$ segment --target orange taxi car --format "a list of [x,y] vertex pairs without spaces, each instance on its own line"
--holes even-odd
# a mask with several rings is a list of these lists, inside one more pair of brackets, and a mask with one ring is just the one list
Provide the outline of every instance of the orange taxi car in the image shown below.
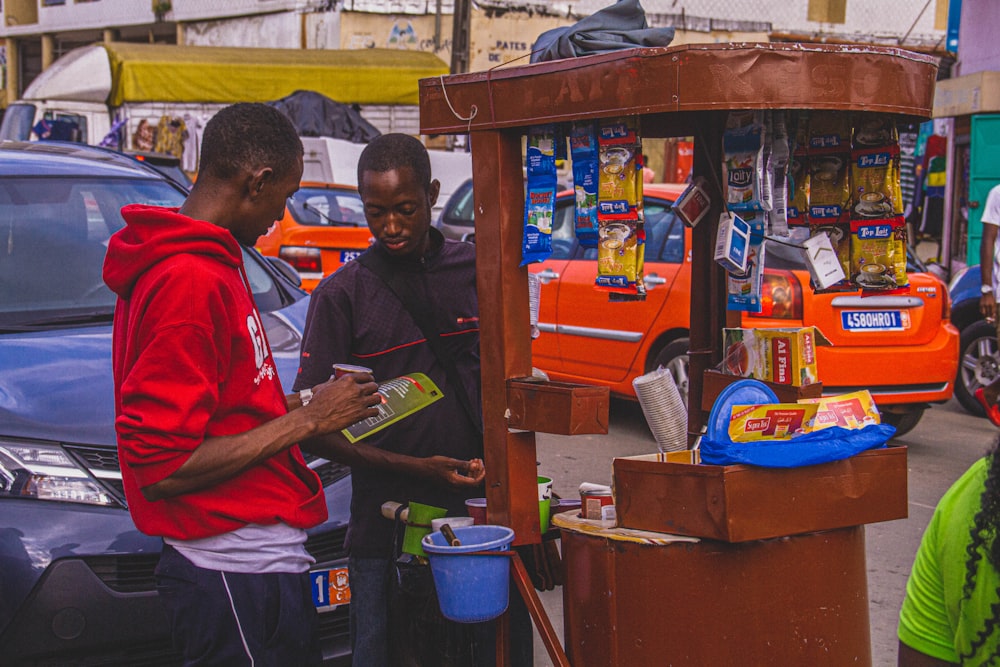
[[365,219],[362,201],[355,186],[303,182],[300,188],[287,202],[285,214],[255,245],[263,255],[278,257],[287,261],[300,274],[303,289],[311,292],[323,277],[332,273],[343,264],[355,258],[370,246],[372,239]]
[[[597,272],[596,249],[580,247],[574,233],[574,202],[572,190],[558,196],[552,232],[552,255],[546,261],[528,266],[542,281],[538,327],[541,333],[532,345],[533,363],[554,380],[607,385],[614,394],[634,398],[632,379],[661,365],[671,370],[686,400],[689,322],[691,298],[706,298],[691,281],[691,232],[672,211],[671,205],[686,186],[675,184],[649,184],[644,187],[646,237],[645,256],[646,301],[609,303],[608,294],[593,287]],[[800,249],[771,242],[767,245],[762,313],[743,316],[743,327],[818,327],[834,345],[818,347],[817,364],[825,395],[833,395],[861,389],[871,390],[886,422],[895,425],[899,436],[915,427],[928,404],[944,402],[952,396],[958,361],[958,331],[950,322],[950,301],[945,283],[925,271],[914,256],[909,271],[911,287],[909,294],[860,297],[860,292],[814,295]]]

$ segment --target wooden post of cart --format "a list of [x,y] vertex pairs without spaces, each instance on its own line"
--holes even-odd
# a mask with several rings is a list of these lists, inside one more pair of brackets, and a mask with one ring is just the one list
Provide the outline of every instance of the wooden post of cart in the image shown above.
[[[535,491],[536,463],[535,432],[583,433],[607,431],[607,393],[595,397],[593,388],[552,383],[544,385],[521,381],[532,373],[526,267],[520,266],[524,198],[522,139],[531,125],[626,116],[640,116],[643,137],[696,137],[694,172],[713,184],[721,184],[721,136],[727,111],[741,109],[815,109],[888,113],[912,120],[930,117],[937,66],[932,58],[893,48],[776,43],[695,45],[640,49],[421,80],[419,84],[422,134],[470,134],[472,147],[489,522],[513,527],[518,545],[541,540]],[[862,525],[782,539],[730,545],[707,540],[692,548],[595,542],[564,532],[563,553],[568,565],[564,597],[566,648],[572,664],[725,664],[725,657],[737,655],[748,665],[763,653],[748,628],[779,628],[763,664],[848,664],[871,663]],[[713,210],[693,232],[692,283],[701,298],[691,299],[690,369],[688,429],[692,442],[704,425],[703,374],[720,362],[722,329],[726,324],[724,273],[711,259],[721,206],[721,192],[713,193]],[[771,598],[784,600],[780,610],[768,605],[769,613],[794,615],[799,604],[837,607],[835,636],[816,651],[801,653],[801,637],[829,637],[830,615],[811,613],[790,632],[781,630],[787,618],[767,618],[765,626],[749,622],[755,610],[738,606],[725,587],[737,585],[732,572],[710,568],[712,559],[726,567],[749,561],[739,577],[753,579],[749,604],[764,604]],[[555,663],[568,663],[525,576],[518,582]],[[586,619],[587,590],[603,587],[607,603]],[[842,574],[835,585],[823,584],[823,572]],[[801,588],[784,597],[773,592],[788,589],[788,580]],[[605,618],[605,628],[583,628],[597,618]],[[703,622],[714,612],[726,627]],[[698,621],[685,626],[677,622],[687,613]],[[657,620],[657,613],[672,620],[673,628]],[[499,664],[510,664],[501,647]],[[573,576],[586,563],[587,576]],[[800,589],[815,581],[807,595]]]

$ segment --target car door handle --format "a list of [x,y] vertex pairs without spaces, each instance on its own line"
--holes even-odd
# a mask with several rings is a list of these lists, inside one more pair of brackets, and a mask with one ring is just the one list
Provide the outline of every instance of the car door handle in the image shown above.
[[559,278],[560,274],[550,269],[545,269],[537,274],[538,277],[541,283],[546,284],[550,282]]
[[666,283],[666,279],[658,276],[657,274],[654,273],[643,276],[643,282],[649,287],[660,285],[664,285]]

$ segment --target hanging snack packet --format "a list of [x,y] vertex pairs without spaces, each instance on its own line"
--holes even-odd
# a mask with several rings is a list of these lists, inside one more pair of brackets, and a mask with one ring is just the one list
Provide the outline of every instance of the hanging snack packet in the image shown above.
[[848,219],[851,190],[849,178],[848,163],[851,155],[844,153],[834,153],[818,154],[812,153],[809,157],[810,180],[809,191],[809,218],[811,224],[817,224],[842,222]]
[[906,241],[905,220],[900,216],[877,220],[851,220],[851,276],[856,285],[866,292],[906,291],[908,284],[906,269]]
[[855,124],[852,137],[852,148],[859,149],[881,146],[892,146],[898,144],[898,133],[894,118],[891,115],[867,112],[855,117]]
[[808,165],[808,156],[803,153],[796,153],[791,157],[787,172],[787,190],[789,197],[787,208],[787,221],[789,226],[803,226],[809,224],[808,210],[809,204],[810,179]]
[[638,137],[636,119],[629,118],[603,122],[599,128],[598,141],[599,176],[598,181],[598,216],[602,219],[626,219],[634,217],[634,210],[639,198],[636,188],[638,167],[637,155],[640,143]]
[[727,273],[727,310],[757,313],[762,312],[762,296],[763,274],[766,242],[764,235],[764,212],[753,216],[746,214],[746,221],[750,227],[750,242],[748,246],[746,271],[742,273]]
[[597,137],[594,122],[573,123],[570,135],[570,145],[575,195],[575,228],[577,240],[582,247],[596,247],[598,242],[598,225],[597,214],[599,166]]
[[894,145],[880,147],[860,149],[852,151],[851,180],[853,191],[851,216],[856,219],[877,219],[903,214],[903,200],[900,182],[900,162],[899,147]]
[[552,254],[551,241],[552,223],[554,215],[557,180],[556,165],[556,151],[557,131],[553,125],[531,127],[528,134],[526,162],[527,186],[522,247],[522,266],[531,263],[544,261]]
[[636,293],[637,281],[641,281],[640,266],[644,243],[644,232],[641,239],[637,218],[630,220],[601,220],[599,228],[598,261],[598,275],[595,282],[595,286]]
[[819,152],[836,152],[843,153],[849,151],[851,144],[851,117],[847,113],[835,111],[815,111],[810,114],[808,124],[808,149],[811,154]]
[[723,136],[723,167],[726,190],[725,204],[731,210],[735,212],[770,210],[772,204],[770,183],[766,175],[765,162],[765,126],[762,112],[739,111],[730,113]]
[[789,164],[789,139],[786,124],[785,113],[776,110],[772,115],[771,147],[768,162],[772,185],[772,207],[768,214],[767,221],[770,234],[785,237],[789,236],[789,221],[788,216],[789,194],[788,168]]
[[640,163],[641,145],[636,117],[602,121],[598,129],[598,274],[594,284],[599,288],[633,297],[644,298],[642,271],[645,237],[641,215],[641,176]]

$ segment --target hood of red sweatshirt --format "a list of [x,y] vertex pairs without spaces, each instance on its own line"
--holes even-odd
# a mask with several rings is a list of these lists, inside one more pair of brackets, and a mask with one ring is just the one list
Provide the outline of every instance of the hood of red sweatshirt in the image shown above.
[[179,214],[178,209],[135,204],[123,207],[121,213],[127,224],[110,238],[103,269],[103,278],[108,287],[123,299],[128,298],[138,277],[157,262],[179,253],[207,255],[225,264],[236,267],[242,264],[242,252],[238,243],[229,231],[214,224]]

